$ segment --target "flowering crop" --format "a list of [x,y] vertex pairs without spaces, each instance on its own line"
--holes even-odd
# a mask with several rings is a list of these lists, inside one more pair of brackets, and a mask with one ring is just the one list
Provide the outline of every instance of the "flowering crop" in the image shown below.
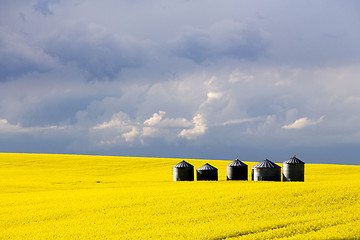
[[[212,160],[187,160],[196,169],[207,162],[219,169],[219,181],[172,182],[172,167],[182,159],[120,157],[65,155],[31,154],[17,154],[1,153],[0,160],[0,239],[360,239],[360,166],[313,164],[305,164],[305,182],[272,182],[226,181],[226,166],[230,161]],[[247,162],[249,169],[257,163]]]

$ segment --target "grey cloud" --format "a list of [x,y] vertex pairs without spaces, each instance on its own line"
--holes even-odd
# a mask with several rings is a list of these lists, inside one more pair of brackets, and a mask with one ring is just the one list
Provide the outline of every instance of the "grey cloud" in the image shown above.
[[92,100],[92,99],[80,97],[72,96],[67,98],[51,99],[51,98],[36,105],[36,107],[30,111],[22,115],[23,119],[23,124],[26,126],[41,126],[46,125],[69,124],[75,124],[76,120],[75,116],[78,111],[84,109]]
[[[296,1],[246,1],[226,0],[221,2],[201,0],[197,1],[105,1],[25,1],[4,1],[0,13],[0,151],[15,151],[135,155],[139,156],[190,157],[230,159],[239,157],[257,161],[267,157],[276,160],[286,158],[294,154],[301,154],[306,161],[323,161],[334,162],[341,158],[341,152],[347,151],[345,162],[355,162],[351,153],[359,153],[360,133],[360,116],[357,110],[360,102],[359,59],[359,5],[352,1],[318,1],[311,3]],[[115,128],[93,128],[105,123],[114,124]],[[298,127],[291,130],[282,126]]]
[[49,15],[53,15],[54,13],[50,10],[49,5],[52,4],[57,3],[61,0],[37,0],[33,7],[35,10],[39,12],[45,16]]
[[90,78],[101,79],[103,78],[112,79],[125,68],[132,68],[141,66],[146,57],[142,44],[136,40],[126,37],[101,33],[101,27],[92,29],[85,29],[81,28],[76,31],[70,30],[67,34],[55,35],[46,41],[45,50],[48,54],[58,59],[64,64],[74,64],[84,71],[89,74]]
[[[273,64],[285,64],[301,66],[338,66],[360,61],[360,49],[355,47],[354,43],[360,41],[360,32],[356,25],[360,20],[358,12],[359,6],[355,1],[318,1],[309,5],[309,3],[304,1],[297,1],[290,4],[286,2],[279,5],[275,4],[270,6],[265,12],[265,17],[261,25],[270,31],[271,46],[269,48],[269,61]],[[279,11],[279,6],[283,6],[286,11]]]
[[248,26],[243,26],[239,23],[225,21],[214,25],[207,29],[191,29],[186,32],[176,41],[175,48],[176,55],[187,58],[199,63],[209,60],[213,60],[229,57],[238,59],[251,60],[249,61],[255,60],[265,55],[268,43],[262,33],[254,27]]
[[35,46],[29,45],[25,40],[23,36],[13,32],[9,31],[2,31],[0,34],[0,82],[9,80],[11,78],[15,78],[17,77],[33,71],[45,72],[50,70],[56,66],[56,60],[50,56],[44,53],[42,49]]

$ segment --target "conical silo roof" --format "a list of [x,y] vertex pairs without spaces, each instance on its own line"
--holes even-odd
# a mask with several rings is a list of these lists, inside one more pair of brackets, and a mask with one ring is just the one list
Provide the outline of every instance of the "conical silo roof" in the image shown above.
[[261,162],[253,166],[252,169],[257,168],[282,168],[271,161],[267,159],[266,159]]
[[182,161],[174,166],[173,168],[186,168],[193,167],[193,165],[192,165],[187,162],[183,160],[184,161]]
[[206,164],[196,170],[216,170],[218,169],[214,167],[207,163]]
[[236,159],[236,160],[226,166],[233,167],[242,167],[247,166],[247,165],[238,159]]
[[304,162],[299,159],[295,156],[294,156],[288,160],[282,163],[287,164],[305,164]]

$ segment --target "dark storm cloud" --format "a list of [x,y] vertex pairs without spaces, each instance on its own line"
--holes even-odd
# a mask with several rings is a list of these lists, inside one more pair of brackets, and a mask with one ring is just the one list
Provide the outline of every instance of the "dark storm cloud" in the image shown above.
[[22,35],[7,31],[3,30],[0,34],[0,82],[9,80],[9,78],[15,78],[29,72],[38,71],[42,72],[50,70],[54,65],[56,61],[46,54],[42,49],[35,46],[30,45],[24,40]]
[[124,68],[129,68],[140,67],[146,56],[143,54],[143,46],[133,39],[116,36],[108,35],[101,33],[101,28],[99,29],[95,27],[94,29],[83,29],[79,31],[72,31],[67,34],[57,35],[48,39],[44,47],[46,53],[59,60],[64,64],[74,64],[89,74],[91,78],[105,78],[112,79]]

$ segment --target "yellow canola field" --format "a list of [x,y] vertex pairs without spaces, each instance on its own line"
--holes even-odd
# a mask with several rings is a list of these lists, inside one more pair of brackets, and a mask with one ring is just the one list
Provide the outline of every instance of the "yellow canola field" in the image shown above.
[[[219,182],[172,182],[172,167],[183,159],[145,158],[97,156],[33,154],[16,154],[0,153],[0,239],[178,239],[360,239],[360,166],[315,164],[305,164],[305,182],[272,182],[226,181],[226,165],[232,161],[208,160],[186,160],[197,169],[207,162],[219,169]],[[249,166],[249,172],[255,162],[246,162]],[[281,162],[287,159],[283,159],[275,162]]]

